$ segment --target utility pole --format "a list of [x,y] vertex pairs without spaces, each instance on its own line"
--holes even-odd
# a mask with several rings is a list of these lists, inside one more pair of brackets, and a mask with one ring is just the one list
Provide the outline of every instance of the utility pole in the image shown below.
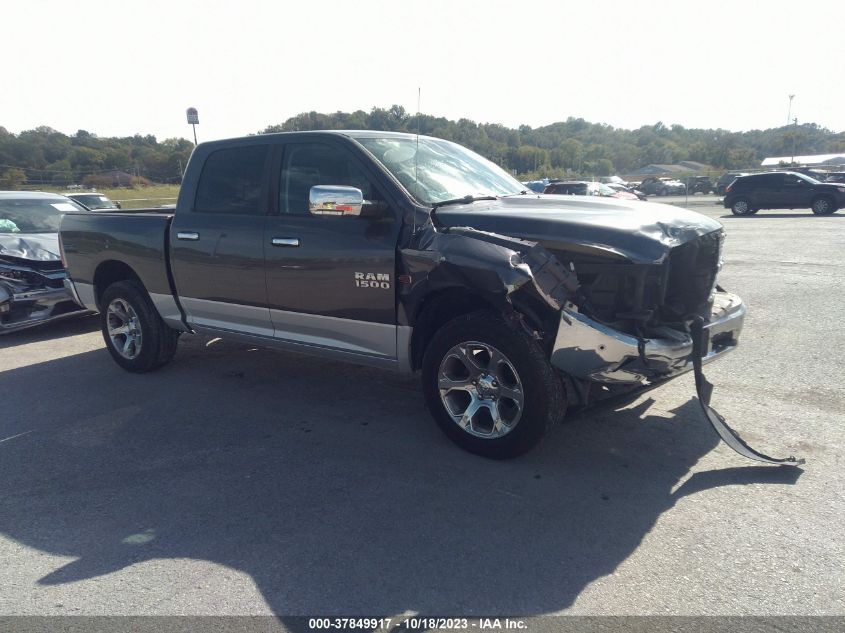
[[787,126],[790,124],[791,120],[791,113],[792,103],[795,96],[794,94],[790,94],[789,97],[789,105],[787,121]]
[[792,155],[790,163],[794,167],[795,149],[797,130],[797,117],[793,119],[793,127],[792,150]]

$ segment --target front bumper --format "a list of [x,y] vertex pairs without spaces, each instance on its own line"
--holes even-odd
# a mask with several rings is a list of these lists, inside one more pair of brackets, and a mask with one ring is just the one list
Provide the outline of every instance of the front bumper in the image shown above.
[[0,334],[23,329],[79,314],[90,313],[90,311],[81,305],[73,291],[69,289],[66,279],[63,288],[42,288],[16,292],[13,285],[6,283],[0,283]]
[[[639,340],[634,336],[620,332],[595,321],[569,308],[564,307],[551,358],[552,364],[573,377],[611,384],[635,384],[650,380],[670,378],[693,369],[693,340],[691,335],[666,328],[665,338],[645,339],[641,355]],[[716,292],[711,317],[703,327],[702,362],[706,364],[733,350],[737,345],[747,309],[738,296],[725,292]]]

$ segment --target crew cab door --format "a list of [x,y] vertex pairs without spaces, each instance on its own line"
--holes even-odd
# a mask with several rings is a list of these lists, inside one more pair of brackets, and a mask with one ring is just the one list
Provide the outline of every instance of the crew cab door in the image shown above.
[[268,219],[264,237],[268,300],[275,336],[280,339],[348,352],[396,359],[397,351],[395,257],[400,222],[394,204],[379,218],[322,215],[311,215],[308,208],[310,188],[317,185],[343,185],[361,189],[365,200],[389,203],[370,166],[352,153],[342,140],[322,139],[312,142],[289,142],[284,145],[277,160],[274,175],[276,210]]
[[273,331],[267,300],[264,266],[264,228],[269,202],[269,171],[272,153],[270,144],[258,142],[215,149],[207,156],[200,174],[183,183],[183,189],[196,192],[194,196],[181,196],[170,232],[170,259],[176,289],[189,323],[197,326],[272,337]]

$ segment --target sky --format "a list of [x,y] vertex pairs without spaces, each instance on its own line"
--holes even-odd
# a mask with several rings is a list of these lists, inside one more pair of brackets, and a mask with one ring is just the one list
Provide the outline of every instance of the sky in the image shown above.
[[795,94],[791,116],[838,131],[845,131],[845,56],[841,34],[845,21],[845,0],[816,0],[806,4],[779,0],[605,1],[344,0],[228,0],[135,0],[1,0],[3,20],[0,53],[4,68],[0,98],[0,125],[14,133],[44,125],[71,135],[81,128],[102,137],[152,133],[159,139],[192,136],[184,111],[190,106],[199,109],[199,141],[251,134],[303,112],[355,111],[399,104],[416,113],[419,87],[421,112],[454,119],[537,127],[574,117],[625,128],[661,123],[739,131],[783,126],[788,120],[790,94]]

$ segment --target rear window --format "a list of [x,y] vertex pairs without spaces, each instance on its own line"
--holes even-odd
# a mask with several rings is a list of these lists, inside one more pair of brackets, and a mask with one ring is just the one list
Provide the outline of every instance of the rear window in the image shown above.
[[269,149],[269,145],[252,145],[250,146],[229,148],[218,150],[210,154],[205,164],[199,182],[194,207],[195,212],[206,213],[250,214],[259,215],[265,212],[262,203],[262,194],[265,170]]
[[81,203],[90,209],[101,209],[116,208],[115,203],[105,196],[98,194],[88,194],[84,195],[80,194],[75,194],[71,197],[76,201]]
[[72,201],[59,198],[5,198],[0,200],[0,234],[21,233],[57,233],[64,213],[71,212],[86,211],[82,207]]
[[588,189],[587,184],[583,183],[578,184],[551,185],[548,189],[547,193],[555,194],[578,195],[587,195]]

